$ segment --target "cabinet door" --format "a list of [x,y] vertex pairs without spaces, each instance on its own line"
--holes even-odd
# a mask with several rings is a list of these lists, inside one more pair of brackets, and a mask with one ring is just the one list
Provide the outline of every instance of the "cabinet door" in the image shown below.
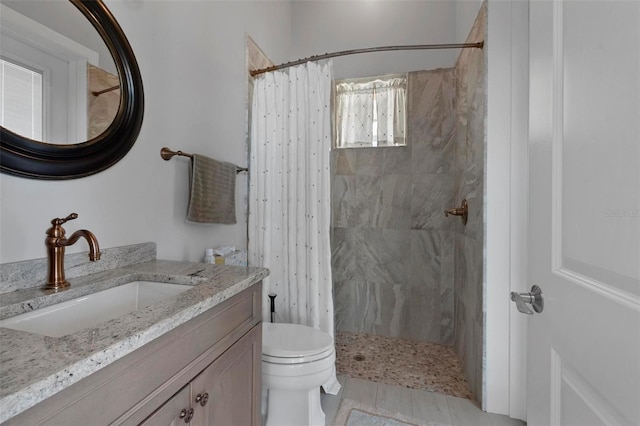
[[259,412],[261,385],[260,377],[261,371],[261,326],[255,327],[223,354],[192,381],[191,404],[195,411],[191,425],[215,426],[220,425],[252,425],[257,426],[261,424]]
[[181,389],[181,390],[168,400],[156,411],[139,425],[156,426],[183,426],[188,423],[189,418],[190,403],[190,385],[188,384]]

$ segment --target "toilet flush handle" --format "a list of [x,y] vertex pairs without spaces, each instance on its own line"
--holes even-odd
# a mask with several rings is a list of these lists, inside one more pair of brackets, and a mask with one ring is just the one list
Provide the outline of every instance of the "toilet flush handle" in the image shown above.
[[268,296],[270,300],[270,322],[272,323],[274,322],[275,312],[275,299],[277,295],[278,294],[273,293],[269,293]]

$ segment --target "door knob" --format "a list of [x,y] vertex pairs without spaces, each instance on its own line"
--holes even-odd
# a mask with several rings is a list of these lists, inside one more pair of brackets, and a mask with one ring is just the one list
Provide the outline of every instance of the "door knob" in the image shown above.
[[535,312],[539,313],[543,311],[544,305],[542,291],[537,285],[533,285],[530,293],[523,293],[511,292],[510,296],[512,301],[516,303],[517,308],[519,312],[524,313],[532,316],[534,312],[526,304],[530,304]]

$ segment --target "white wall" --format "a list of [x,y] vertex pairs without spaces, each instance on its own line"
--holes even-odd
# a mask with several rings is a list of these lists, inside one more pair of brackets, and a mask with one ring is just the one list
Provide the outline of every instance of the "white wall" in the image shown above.
[[[97,175],[72,181],[37,181],[0,174],[0,263],[45,257],[44,238],[51,219],[77,212],[80,217],[66,226],[68,233],[84,227],[95,233],[102,247],[111,247],[148,241],[157,241],[159,258],[198,261],[206,247],[230,244],[245,248],[246,229],[244,207],[247,175],[240,175],[237,185],[237,225],[197,225],[185,223],[188,183],[188,159],[176,157],[167,163],[160,158],[159,151],[164,146],[202,154],[241,165],[246,165],[245,151],[246,111],[245,33],[249,33],[274,61],[288,60],[291,15],[291,3],[276,1],[209,1],[126,1],[106,0],[107,5],[123,28],[139,61],[145,90],[145,116],[140,136],[128,155],[113,167]],[[87,251],[86,243],[80,241],[67,252]]]
[[522,419],[526,419],[526,315],[519,314],[509,299],[510,291],[526,292],[531,283],[527,283],[527,242],[528,156],[527,150],[528,132],[528,2],[507,2],[500,0],[489,0],[486,54],[488,63],[487,78],[487,144],[485,190],[485,320],[485,396],[483,410]]
[[99,54],[99,62],[94,64],[111,73],[116,73],[115,64],[107,47],[96,30],[91,24],[73,4],[69,2],[42,0],[2,0],[3,5],[10,7],[19,13],[77,42]]
[[470,30],[473,25],[483,2],[483,0],[457,0],[455,13],[456,13],[456,43],[461,43],[466,42]]
[[[296,59],[329,52],[383,46],[415,44],[429,44],[463,42],[471,27],[473,20],[467,23],[466,32],[462,40],[458,40],[456,20],[458,14],[456,1],[353,1],[294,1],[292,8],[292,59]],[[446,67],[453,67],[459,54],[459,50],[432,50],[373,53],[334,58],[334,77],[338,79],[422,70]],[[476,15],[481,4],[474,0],[469,3],[477,3]]]

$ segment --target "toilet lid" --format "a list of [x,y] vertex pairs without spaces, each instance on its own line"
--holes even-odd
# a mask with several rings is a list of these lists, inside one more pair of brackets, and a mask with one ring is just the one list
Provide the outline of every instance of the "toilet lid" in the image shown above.
[[263,357],[296,358],[316,358],[316,355],[325,355],[326,352],[331,353],[334,349],[334,343],[333,338],[326,333],[310,327],[295,324],[275,323],[263,323]]

